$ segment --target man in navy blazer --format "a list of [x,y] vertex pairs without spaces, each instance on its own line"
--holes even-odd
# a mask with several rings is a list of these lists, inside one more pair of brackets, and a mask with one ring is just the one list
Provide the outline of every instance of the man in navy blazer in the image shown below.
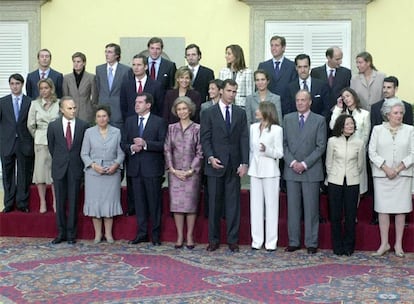
[[320,80],[310,77],[310,57],[305,54],[300,54],[296,56],[295,61],[296,68],[299,78],[290,83],[289,82],[285,96],[285,100],[282,100],[282,106],[288,107],[287,113],[296,111],[295,101],[297,92],[302,89],[306,89],[310,92],[312,101],[311,108],[312,112],[323,116],[326,118],[329,114],[329,89],[327,84]]
[[214,72],[210,68],[202,66],[198,63],[201,59],[201,51],[198,45],[194,44],[189,44],[185,49],[185,57],[187,61],[189,69],[192,71],[193,75],[192,85],[194,89],[200,93],[201,101],[203,103],[207,101],[209,96],[208,95],[209,85],[210,81],[214,79]]
[[152,95],[154,100],[154,104],[151,108],[151,112],[158,116],[162,116],[162,113],[165,93],[161,83],[159,81],[151,79],[147,74],[148,64],[147,58],[145,55],[137,54],[132,58],[132,70],[125,77],[121,87],[120,97],[121,109],[124,122],[128,116],[136,116],[135,107],[135,100],[138,93],[146,92]]
[[270,82],[268,88],[271,92],[280,96],[282,101],[282,114],[284,115],[288,113],[289,108],[283,104],[284,97],[288,84],[298,78],[294,63],[290,60],[284,56],[286,45],[286,41],[285,37],[279,36],[273,36],[270,40],[270,45],[271,51],[273,58],[267,61],[263,62],[259,64],[258,69],[262,69],[266,71],[271,77]]
[[326,50],[325,56],[326,55],[327,60],[326,64],[312,69],[311,74],[311,78],[316,78],[321,80],[329,85],[329,93],[328,104],[330,110],[336,105],[337,99],[340,95],[342,90],[343,89],[350,86],[351,74],[351,70],[347,68],[341,66],[342,63],[343,53],[341,49],[337,47],[331,47]]
[[[33,138],[27,128],[27,121],[28,113],[31,103],[31,99],[22,93],[24,82],[23,76],[19,74],[14,74],[9,77],[9,85],[12,93],[0,99],[0,151],[2,167],[4,198],[4,207],[3,212],[7,213],[13,210],[13,205],[15,200],[17,209],[23,212],[29,212],[28,204],[29,196],[29,189],[32,179],[34,159],[34,147]],[[17,181],[16,178],[16,166],[17,168]]]
[[40,49],[37,55],[38,63],[39,68],[36,70],[28,74],[26,82],[26,95],[32,99],[39,97],[38,83],[40,79],[44,79],[48,78],[52,79],[55,86],[55,92],[58,98],[62,97],[63,74],[57,71],[50,68],[51,60],[52,56],[50,51],[47,49]]
[[166,59],[161,56],[163,51],[164,44],[162,38],[154,37],[149,40],[147,44],[149,56],[148,59],[148,74],[151,79],[160,81],[165,92],[174,87],[175,83],[176,64],[173,62]]
[[[52,158],[52,176],[56,199],[56,219],[58,231],[58,235],[52,242],[52,244],[58,244],[67,240],[69,244],[76,244],[77,222],[80,185],[83,174],[84,165],[80,155],[81,148],[85,130],[89,127],[88,123],[75,117],[76,107],[75,103],[72,97],[66,96],[61,99],[59,103],[59,108],[62,115],[61,117],[49,123],[47,132],[48,148]],[[68,215],[66,218],[66,210],[68,210]]]
[[201,122],[201,142],[205,160],[205,171],[208,181],[209,212],[208,225],[208,232],[209,244],[206,251],[214,251],[219,248],[220,238],[220,225],[223,209],[225,214],[227,231],[227,240],[230,251],[235,252],[239,251],[238,243],[239,237],[240,215],[240,178],[244,176],[247,172],[249,160],[249,133],[247,123],[247,118],[244,109],[233,104],[237,91],[237,84],[233,79],[228,79],[223,81],[223,89],[220,90],[221,94],[221,98],[219,102],[204,111]]
[[120,94],[122,82],[125,76],[129,72],[130,68],[127,66],[119,62],[121,58],[121,49],[119,45],[114,43],[110,43],[105,46],[105,53],[106,63],[96,67],[96,84],[98,92],[98,104],[107,104],[111,109],[111,124],[116,127],[122,130],[123,124],[120,101]]
[[164,143],[167,131],[167,126],[164,120],[150,112],[153,103],[153,99],[151,95],[147,93],[139,93],[136,98],[135,108],[136,112],[136,116],[130,116],[126,119],[121,142],[122,147],[128,159],[127,166],[127,175],[132,178],[134,196],[138,230],[134,240],[129,241],[129,244],[136,244],[149,241],[148,233],[147,216],[149,213],[151,219],[152,229],[152,243],[156,246],[161,245],[161,240],[160,236],[161,230],[162,194],[162,177],[165,170],[164,153]]

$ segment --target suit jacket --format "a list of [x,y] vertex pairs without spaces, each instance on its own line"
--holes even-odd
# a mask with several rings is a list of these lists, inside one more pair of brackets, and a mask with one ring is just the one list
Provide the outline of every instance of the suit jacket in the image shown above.
[[[235,80],[238,85],[237,89],[237,93],[235,99],[235,105],[245,107],[246,97],[252,94],[254,90],[254,86],[253,73],[251,69],[247,68],[237,72]],[[220,70],[219,75],[219,79],[224,80],[228,79],[232,79],[233,77],[232,71],[227,67]]]
[[201,98],[201,102],[205,102],[209,97],[208,91],[209,89],[209,82],[214,79],[214,71],[209,68],[200,65],[196,76],[194,80],[192,85],[194,89],[200,93]]
[[18,120],[16,123],[14,111],[12,96],[11,94],[0,99],[0,155],[4,157],[14,154],[18,150],[26,156],[32,156],[34,153],[34,147],[33,138],[28,130],[27,125],[28,113],[31,103],[31,99],[23,94]]
[[207,100],[209,101],[204,102],[201,104],[200,115],[200,122],[202,119],[202,113],[209,108],[214,105],[213,101],[211,100]]
[[390,167],[394,167],[401,162],[403,162],[406,168],[399,173],[400,176],[408,176],[412,177],[413,175],[412,165],[414,161],[414,127],[409,125],[404,124],[398,129],[397,134],[393,137],[388,127],[388,123],[384,122],[383,124],[374,126],[369,144],[369,157],[371,162],[372,174],[373,177],[386,177],[385,172],[380,168],[384,163]]
[[120,93],[123,80],[125,76],[131,69],[127,66],[118,62],[117,68],[114,77],[111,89],[110,91],[109,88],[107,73],[107,63],[103,64],[96,67],[96,84],[98,92],[98,104],[106,104],[110,106],[111,110],[111,121],[113,125],[119,128],[122,128],[123,124],[120,102]]
[[57,180],[62,179],[69,170],[70,170],[76,179],[80,179],[82,176],[84,166],[80,155],[84,134],[86,130],[89,126],[88,123],[83,121],[78,118],[75,118],[75,127],[71,149],[68,151],[66,140],[63,129],[62,117],[59,118],[49,123],[47,131],[48,147],[50,153],[52,157],[52,179]]
[[369,111],[372,104],[383,98],[382,87],[383,89],[383,82],[385,77],[384,73],[374,70],[372,72],[371,78],[369,82],[366,81],[364,74],[360,73],[352,77],[350,87],[355,90],[359,97],[361,102],[361,106],[365,109]]
[[[246,101],[246,105],[245,109],[247,118],[248,125],[250,126],[252,123],[257,122],[255,114],[256,111],[259,107],[260,101],[261,103],[260,97],[258,92],[256,91],[251,95],[247,96]],[[274,94],[269,91],[267,91],[266,97],[265,101],[268,101],[274,104],[276,108],[278,120],[279,120],[279,124],[282,125],[282,116],[281,101],[280,96]]]
[[[324,176],[322,160],[322,156],[326,148],[326,135],[327,131],[325,118],[315,113],[311,112],[305,122],[304,128],[301,130],[299,127],[299,115],[297,111],[284,116],[283,127],[283,132],[284,160],[285,160],[284,175],[285,180],[303,182],[316,182],[324,180]],[[306,163],[307,169],[301,174],[296,174],[290,167],[290,165],[294,160]]]
[[[179,89],[173,89],[166,92],[165,96],[163,114],[164,119],[170,124],[178,122],[179,118],[173,114],[172,114],[171,110],[174,102],[179,96]],[[192,120],[197,123],[200,123],[200,118],[201,98],[199,93],[195,90],[187,90],[186,94],[185,96],[189,97],[196,106],[196,110],[192,116]]]
[[138,120],[138,115],[128,117],[126,120],[124,129],[122,133],[122,138],[121,145],[128,159],[127,166],[127,175],[131,177],[155,177],[162,176],[165,170],[164,161],[164,144],[167,131],[167,125],[163,119],[153,114],[150,114],[144,130],[142,138],[146,141],[147,149],[136,153],[131,153],[131,147],[134,138],[139,137]]
[[[336,69],[332,87],[329,86],[329,99],[328,97],[329,109],[335,106],[337,99],[340,95],[341,90],[345,88],[350,86],[350,82],[352,75],[350,69],[341,66]],[[326,64],[319,67],[312,69],[311,73],[311,77],[319,79],[328,84],[328,77],[326,68]]]
[[[38,83],[40,79],[39,71],[37,68],[36,70],[28,74],[26,81],[26,95],[32,99],[35,99],[39,97]],[[48,76],[53,82],[55,86],[55,92],[58,98],[62,98],[62,92],[63,74],[57,71],[50,68],[49,74]]]
[[[325,83],[319,79],[311,78],[311,94],[312,100],[311,111],[322,116],[326,117],[330,114],[329,99],[329,86]],[[285,113],[290,113],[296,111],[296,94],[300,89],[299,80],[295,80],[288,85],[287,91],[285,95],[285,101],[282,100],[282,112],[284,105],[286,108]]]
[[90,175],[101,175],[91,168],[92,162],[104,167],[111,167],[115,162],[119,164],[121,169],[125,155],[121,147],[121,133],[119,129],[108,125],[107,137],[103,138],[100,133],[98,126],[94,126],[85,131],[81,152],[81,157],[85,166],[85,172]]
[[[201,123],[201,140],[203,152],[205,159],[205,175],[219,177],[224,175],[227,167],[229,167],[234,171],[238,168],[240,164],[249,164],[249,131],[248,131],[246,115],[244,110],[236,105],[232,105],[231,122],[230,132],[228,132],[224,119],[218,104],[204,110]],[[208,159],[212,156],[219,158],[225,168],[222,169],[214,169],[211,165]]]
[[[272,125],[270,130],[267,128],[260,132],[260,121],[251,125],[250,126],[250,163],[248,173],[248,175],[260,178],[273,177],[280,177],[279,159],[283,157],[283,131],[281,127],[277,125]],[[261,142],[266,147],[264,152],[259,151]]]
[[[131,116],[136,115],[135,108],[135,100],[137,96],[137,86],[134,74],[130,70],[125,77],[121,87],[120,96],[121,111],[122,113],[123,121],[125,121],[127,117]],[[142,92],[148,93],[152,95],[154,99],[154,103],[151,108],[151,112],[160,117],[162,114],[164,102],[164,97],[165,93],[161,83],[157,80],[153,80],[148,76],[144,87]]]
[[[274,66],[273,59],[268,60],[259,64],[258,69],[262,69],[266,71],[271,77],[270,82],[268,88],[271,92],[281,97],[282,102],[284,101],[284,95],[289,83],[297,79],[298,77],[294,62],[284,57],[283,62],[280,67],[280,71],[278,76],[279,77],[275,78]],[[286,109],[282,103],[282,111]],[[283,115],[287,114],[289,112],[282,112]]]
[[[175,65],[175,63],[164,58],[161,58],[161,60],[156,80],[160,82],[165,93],[168,90],[173,88],[175,84],[176,63]],[[147,74],[149,77],[150,71],[150,65],[147,70]]]
[[[384,120],[383,119],[381,112],[381,108],[383,104],[386,100],[384,99],[380,101],[375,103],[371,106],[370,119],[371,117],[371,131],[372,133],[372,128],[377,125],[381,125]],[[409,125],[413,125],[413,117],[412,106],[411,104],[404,101],[402,101],[404,105],[405,108],[405,112],[403,118],[403,123]]]
[[327,182],[342,186],[344,182],[345,177],[347,185],[358,185],[360,182],[360,175],[363,169],[364,160],[366,156],[364,142],[354,134],[347,139],[343,135],[339,137],[334,136],[329,138],[327,146],[326,159]]
[[95,113],[96,107],[98,100],[98,94],[96,86],[96,77],[92,74],[85,71],[84,72],[78,88],[76,82],[74,73],[67,74],[63,78],[63,88],[62,88],[64,96],[71,96],[74,100],[77,107],[76,116],[85,121],[91,124],[95,121]]

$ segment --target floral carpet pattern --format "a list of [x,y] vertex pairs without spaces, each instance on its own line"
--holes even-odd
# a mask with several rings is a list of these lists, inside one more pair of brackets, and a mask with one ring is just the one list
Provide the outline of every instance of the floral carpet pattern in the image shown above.
[[0,303],[109,303],[113,304],[128,303],[330,303],[414,303],[414,254],[408,254],[403,259],[395,257],[392,253],[379,258],[370,257],[371,252],[357,252],[351,257],[339,257],[324,249],[311,256],[303,250],[287,254],[280,247],[276,252],[254,251],[243,245],[239,253],[231,253],[224,245],[216,252],[205,252],[205,245],[199,245],[193,250],[183,249],[175,250],[170,242],[157,247],[147,243],[129,246],[126,241],[118,241],[114,244],[95,244],[91,241],[83,240],[74,245],[63,244],[55,245],[50,244],[50,239],[26,238],[0,238]]

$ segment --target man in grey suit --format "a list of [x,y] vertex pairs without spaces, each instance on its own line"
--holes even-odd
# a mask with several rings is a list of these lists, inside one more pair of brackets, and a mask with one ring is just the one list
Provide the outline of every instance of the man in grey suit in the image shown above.
[[325,151],[327,138],[326,135],[326,122],[324,117],[310,111],[312,101],[310,93],[306,90],[300,90],[296,95],[296,104],[297,112],[290,113],[284,117],[283,126],[284,133],[283,138],[285,167],[284,168],[284,177],[286,181],[287,188],[288,210],[288,229],[289,245],[286,249],[287,252],[291,252],[301,249],[301,229],[302,199],[303,201],[304,218],[305,230],[305,243],[308,253],[313,254],[317,252],[319,223],[319,193],[320,183],[324,178],[322,156]]
[[220,223],[223,207],[225,212],[227,231],[227,240],[230,251],[235,252],[239,251],[238,243],[239,237],[240,215],[240,178],[244,176],[247,172],[249,157],[249,138],[246,115],[243,109],[233,104],[237,91],[237,83],[231,79],[226,79],[223,84],[223,89],[221,89],[221,98],[219,102],[204,111],[201,123],[201,141],[205,159],[205,173],[208,179],[209,210],[208,229],[209,244],[206,251],[214,251],[219,248],[220,236]]
[[85,70],[86,62],[86,57],[82,52],[77,52],[72,55],[73,68],[73,72],[64,76],[63,81],[63,95],[73,97],[77,107],[76,116],[92,125],[95,120],[95,110],[97,103],[97,92],[95,75],[89,73]]
[[121,58],[121,49],[119,45],[114,43],[110,43],[105,46],[105,51],[106,63],[96,67],[96,84],[98,92],[98,104],[107,104],[111,109],[111,124],[116,127],[122,129],[123,123],[120,102],[120,93],[123,80],[131,69],[129,67],[119,62]]
[[55,92],[58,98],[62,98],[62,90],[63,74],[55,70],[50,67],[52,57],[51,52],[47,49],[40,49],[37,54],[38,64],[38,69],[28,74],[26,81],[26,95],[32,99],[35,99],[39,97],[38,83],[40,79],[50,78],[53,82],[55,86]]

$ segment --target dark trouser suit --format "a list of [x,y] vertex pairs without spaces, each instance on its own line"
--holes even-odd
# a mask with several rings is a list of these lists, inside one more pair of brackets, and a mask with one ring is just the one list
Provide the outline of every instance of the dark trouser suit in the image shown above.
[[220,243],[220,223],[222,216],[223,207],[226,219],[227,235],[227,243],[232,244],[238,243],[239,237],[240,215],[240,178],[234,169],[227,168],[224,175],[220,177],[208,176],[209,213],[208,224],[208,234],[209,242],[216,244]]
[[[340,254],[346,252],[353,253],[355,245],[355,223],[359,193],[359,185],[348,186],[345,179],[343,186],[330,183],[328,185],[330,215],[331,227],[332,245],[334,253]],[[342,227],[342,215],[344,215],[344,227]]]
[[137,237],[143,237],[148,235],[148,228],[147,215],[150,215],[152,226],[152,241],[156,242],[160,241],[161,224],[162,202],[162,196],[161,183],[162,177],[144,177],[139,176],[135,177],[132,177],[132,181],[135,203],[135,207],[138,229]]
[[[74,176],[72,170],[68,170],[62,179],[55,180],[53,185],[55,190],[56,200],[56,212],[58,231],[58,237],[63,239],[74,240],[76,237],[77,227],[78,200],[79,196],[81,179]],[[68,216],[66,219],[66,209],[68,210]],[[66,201],[67,199],[68,207],[66,208]]]
[[[33,172],[34,156],[27,156],[17,150],[16,153],[8,156],[1,157],[3,181],[4,197],[4,207],[12,207],[15,200],[17,208],[28,208],[29,193]],[[16,181],[16,160],[17,162],[17,184]]]

